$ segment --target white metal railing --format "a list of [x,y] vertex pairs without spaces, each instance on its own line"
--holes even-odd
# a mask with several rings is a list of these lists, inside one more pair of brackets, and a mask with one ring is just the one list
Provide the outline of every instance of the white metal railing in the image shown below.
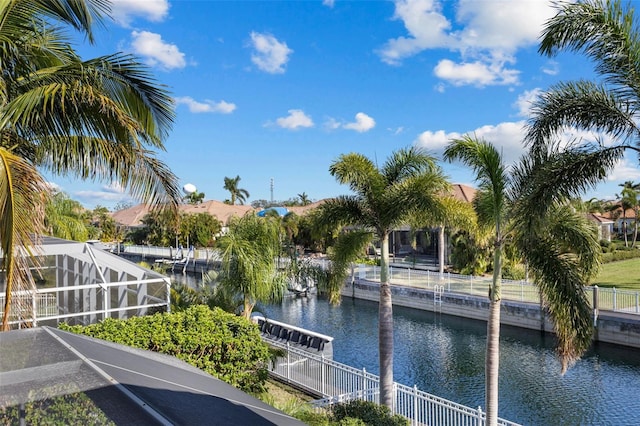
[[[359,370],[355,368],[293,347],[281,342],[265,339],[267,343],[284,351],[284,355],[278,358],[271,372],[273,376],[324,397],[312,403],[317,407],[325,407],[341,402],[357,399],[379,402],[379,377],[364,370]],[[485,422],[485,414],[480,408],[474,409],[427,393],[398,383],[394,383],[394,414],[399,414],[409,419],[412,425],[440,425],[483,426]],[[514,426],[519,424],[499,418],[498,425]]]
[[[151,308],[161,307],[166,309],[169,304],[169,285],[164,278],[152,278],[152,279],[106,283],[100,283],[39,289],[34,291],[25,291],[13,292],[12,297],[14,303],[19,302],[25,304],[31,304],[33,307],[30,320],[35,327],[39,321],[52,320],[64,320],[72,318],[93,317],[104,319],[115,313],[130,311],[144,312]],[[78,292],[86,292],[85,296],[95,299],[86,309],[75,312],[70,312],[59,302],[59,295],[69,294],[71,298],[77,297]],[[0,293],[0,316],[4,311],[5,293]],[[131,304],[123,294],[130,294],[136,298],[136,302]],[[10,324],[20,324],[24,319],[15,318],[9,321]],[[138,295],[141,285],[147,285],[146,293]],[[111,288],[118,288],[117,295],[111,295]],[[153,289],[156,296],[149,294]]]
[[[393,285],[403,286],[433,290],[437,286],[443,286],[446,292],[451,292],[481,296],[487,295],[492,278],[458,274],[442,273],[432,271],[390,266],[389,271],[389,282]],[[605,310],[635,314],[640,314],[640,291],[622,290],[614,288],[600,288],[596,286],[585,287],[586,292],[592,296],[588,298],[591,304],[596,303],[599,310]],[[536,286],[526,280],[521,281],[502,279],[502,299],[531,303],[540,303],[540,297]],[[357,278],[378,283],[380,279],[380,267],[369,265],[357,265],[354,269]]]
[[[155,246],[133,245],[128,245],[123,247],[122,253],[135,254],[145,257],[153,257],[169,259],[180,259],[186,256],[190,250],[186,248],[161,247]],[[219,250],[211,248],[194,248],[189,256],[196,260],[201,260],[214,261],[221,259]]]
[[[392,285],[406,286],[433,290],[436,285],[444,287],[445,291],[480,296],[487,296],[492,277],[487,277],[446,273],[441,274],[430,270],[407,267],[389,266],[389,280]],[[596,291],[595,300],[598,309],[636,314],[640,314],[640,292],[636,291],[607,288],[588,287],[584,289],[592,296],[589,301],[594,302],[593,292]],[[541,303],[537,288],[531,283],[525,280],[514,280],[502,279],[502,299],[531,303]],[[124,251],[128,253],[169,258],[176,255],[176,249],[169,247],[141,246],[126,246]],[[380,280],[380,266],[358,264],[354,268],[355,276],[361,279],[375,282]],[[200,260],[220,260],[219,252],[214,249],[196,249],[192,258]],[[328,261],[324,259],[312,259],[312,263],[324,268],[328,268]]]

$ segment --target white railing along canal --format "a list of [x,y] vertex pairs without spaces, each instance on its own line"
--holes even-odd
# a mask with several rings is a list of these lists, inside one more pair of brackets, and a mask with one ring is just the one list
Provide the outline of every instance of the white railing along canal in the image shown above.
[[[379,402],[379,377],[364,370],[359,370],[353,367],[293,347],[288,344],[271,339],[264,339],[271,345],[284,351],[284,355],[278,358],[271,372],[274,377],[297,386],[323,398],[314,402],[317,407],[325,407],[355,399]],[[401,384],[394,383],[394,414],[399,414],[409,419],[412,425],[485,426],[485,414],[480,408],[474,409]],[[519,424],[499,418],[498,425],[515,426]]]

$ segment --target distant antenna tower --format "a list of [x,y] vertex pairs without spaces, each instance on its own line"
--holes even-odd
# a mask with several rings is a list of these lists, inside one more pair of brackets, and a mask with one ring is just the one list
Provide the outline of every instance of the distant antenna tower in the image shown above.
[[270,180],[270,193],[271,198],[270,200],[272,204],[274,200],[273,196],[274,188],[274,181],[273,176]]

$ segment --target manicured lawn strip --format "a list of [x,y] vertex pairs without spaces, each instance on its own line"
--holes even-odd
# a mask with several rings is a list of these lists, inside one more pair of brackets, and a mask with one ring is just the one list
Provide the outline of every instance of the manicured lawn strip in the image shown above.
[[639,258],[607,263],[602,265],[601,271],[593,283],[599,287],[609,288],[614,287],[618,289],[640,290],[640,258]]

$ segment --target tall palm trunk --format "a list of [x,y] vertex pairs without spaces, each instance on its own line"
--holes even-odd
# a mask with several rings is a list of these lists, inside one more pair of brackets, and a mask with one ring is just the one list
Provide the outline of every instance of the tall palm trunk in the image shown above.
[[251,317],[252,312],[256,302],[252,302],[251,298],[247,295],[245,295],[243,303],[243,309],[242,316],[249,320]]
[[392,300],[389,279],[389,233],[381,233],[381,261],[380,284],[379,329],[379,345],[380,387],[380,404],[393,409],[394,396],[393,391],[393,331]]
[[485,371],[486,379],[485,384],[486,426],[497,426],[498,410],[498,389],[499,367],[499,347],[500,325],[501,291],[502,257],[502,247],[500,241],[495,246],[493,278],[489,296],[490,300],[490,308],[487,326],[487,342],[485,366]]

